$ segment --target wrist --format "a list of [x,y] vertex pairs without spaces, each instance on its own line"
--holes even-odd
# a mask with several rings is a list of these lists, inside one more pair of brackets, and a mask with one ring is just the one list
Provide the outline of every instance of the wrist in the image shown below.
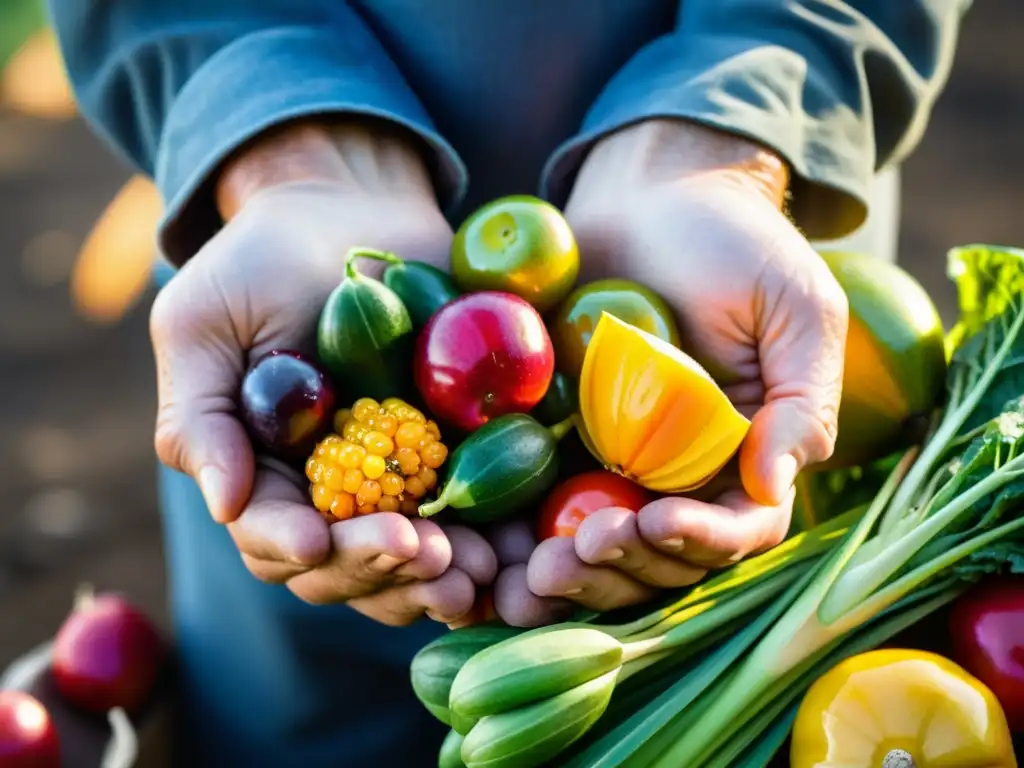
[[373,196],[425,196],[435,198],[433,185],[415,136],[405,129],[380,120],[360,118],[352,121],[336,122],[314,119],[298,121],[268,129],[235,152],[222,166],[215,185],[215,199],[220,216],[226,221],[234,217],[251,198],[271,188],[295,183],[312,182],[330,185],[343,194],[357,194]]
[[785,161],[770,149],[744,137],[683,120],[658,118],[646,120],[624,128],[600,140],[591,150],[580,171],[576,186],[585,188],[589,180],[584,177],[596,174],[614,181],[616,185],[644,186],[704,179],[715,179],[744,186],[761,193],[781,209],[785,201],[789,183],[789,168]]

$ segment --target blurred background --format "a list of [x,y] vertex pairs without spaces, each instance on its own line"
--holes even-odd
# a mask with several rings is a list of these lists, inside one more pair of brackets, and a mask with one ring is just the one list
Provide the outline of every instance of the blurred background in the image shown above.
[[[160,521],[156,509],[152,430],[155,412],[155,382],[147,329],[154,226],[161,208],[150,185],[119,165],[76,115],[61,64],[36,0],[0,0],[0,426],[0,668],[53,633],[70,607],[75,586],[86,580],[103,589],[119,589],[165,623]],[[1024,246],[1024,5],[1020,0],[986,0],[976,3],[965,24],[952,78],[936,109],[925,140],[905,168],[900,261],[931,291],[947,320],[954,316],[954,295],[943,273],[946,249],[976,240]]]

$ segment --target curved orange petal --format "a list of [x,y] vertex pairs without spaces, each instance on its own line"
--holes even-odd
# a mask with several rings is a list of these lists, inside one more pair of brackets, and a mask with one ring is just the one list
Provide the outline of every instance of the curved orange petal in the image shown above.
[[708,373],[686,354],[662,340],[608,314],[602,314],[586,351],[580,385],[580,414],[588,437],[587,446],[601,462],[654,490],[676,492],[700,486],[721,469],[735,451],[749,427],[749,422],[737,411]]

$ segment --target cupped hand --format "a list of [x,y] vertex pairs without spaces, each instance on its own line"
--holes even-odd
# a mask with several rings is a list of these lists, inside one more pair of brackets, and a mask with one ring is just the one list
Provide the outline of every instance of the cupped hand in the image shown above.
[[[536,548],[520,581],[551,610],[551,598],[566,598],[593,609],[606,610],[649,600],[659,588],[685,586],[701,579],[708,569],[721,567],[778,544],[786,535],[792,511],[794,478],[804,466],[828,458],[834,448],[847,327],[847,305],[844,293],[820,257],[782,212],[787,168],[773,153],[743,140],[682,122],[648,121],[598,143],[581,169],[565,213],[579,241],[582,263],[581,282],[604,277],[624,277],[656,289],[677,312],[685,350],[708,369],[752,425],[736,461],[715,482],[694,495],[658,499],[636,514],[622,509],[604,509],[583,522],[574,538],[548,539]],[[538,602],[509,620],[547,620]]]
[[301,599],[316,604],[344,602],[373,619],[392,625],[406,625],[425,615],[443,622],[453,622],[471,610],[478,586],[492,582],[498,564],[492,549],[479,534],[457,525],[443,530],[436,523],[384,512],[327,525],[308,501],[304,479],[255,456],[249,438],[236,416],[237,392],[247,363],[276,348],[312,350],[320,308],[344,276],[344,257],[351,247],[367,245],[444,267],[453,234],[437,205],[427,171],[406,138],[356,126],[346,129],[297,126],[267,137],[224,170],[218,190],[218,204],[228,224],[187,263],[156,298],[151,315],[151,331],[157,363],[159,400],[155,447],[162,462],[196,478],[215,521],[226,524],[248,569],[262,581],[284,584]]

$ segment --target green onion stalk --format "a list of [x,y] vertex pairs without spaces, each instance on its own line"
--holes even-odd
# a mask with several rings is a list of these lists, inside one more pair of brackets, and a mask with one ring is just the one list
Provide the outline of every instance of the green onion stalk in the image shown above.
[[[786,738],[801,695],[814,680],[843,658],[877,646],[955,598],[974,580],[997,571],[1024,572],[1024,335],[1024,251],[988,246],[970,246],[950,252],[950,275],[958,287],[962,317],[949,336],[948,400],[922,444],[905,452],[870,503],[812,528],[767,553],[737,565],[660,610],[624,624],[569,623],[518,634],[474,654],[454,675],[448,705],[471,722],[460,755],[468,768],[530,768],[554,759],[564,768],[722,768],[764,766]],[[673,664],[671,682],[647,698],[612,695],[636,676],[649,674]],[[598,725],[620,697],[636,709],[616,711],[613,724]]]

